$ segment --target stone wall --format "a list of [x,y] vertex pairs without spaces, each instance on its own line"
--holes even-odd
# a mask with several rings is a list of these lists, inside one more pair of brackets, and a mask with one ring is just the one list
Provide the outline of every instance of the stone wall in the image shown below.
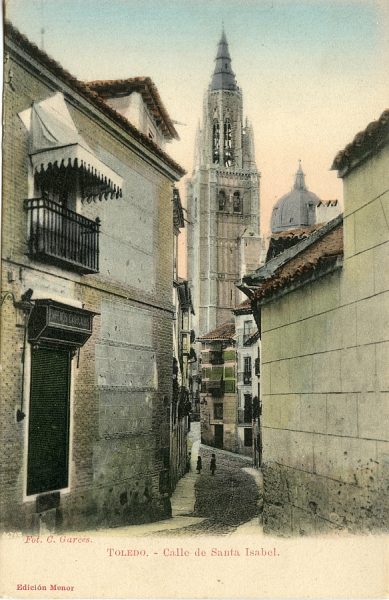
[[389,146],[381,151],[354,170],[344,179],[345,204],[344,223],[344,261],[343,268],[262,306],[262,367],[264,503],[264,530],[286,534],[318,533],[337,528],[345,528],[351,531],[373,531],[389,529],[389,381],[388,377],[389,351],[389,280],[388,273],[389,243]]

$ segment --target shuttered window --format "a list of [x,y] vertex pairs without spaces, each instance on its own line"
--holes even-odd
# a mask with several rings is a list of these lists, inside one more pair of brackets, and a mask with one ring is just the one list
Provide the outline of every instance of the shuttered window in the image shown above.
[[32,349],[30,402],[29,415],[28,461],[27,476],[27,495],[60,489],[68,486],[69,424],[69,411],[70,361],[70,354],[67,350],[40,348]]

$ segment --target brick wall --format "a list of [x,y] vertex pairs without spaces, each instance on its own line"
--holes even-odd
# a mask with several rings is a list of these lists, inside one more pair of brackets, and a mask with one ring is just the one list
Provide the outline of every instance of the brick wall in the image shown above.
[[[173,239],[171,178],[152,166],[135,147],[124,143],[116,133],[80,108],[69,90],[71,115],[83,136],[99,157],[124,178],[123,198],[77,206],[78,210],[89,218],[101,217],[102,223],[101,272],[95,275],[80,275],[74,272],[31,260],[27,256],[27,221],[22,200],[32,194],[28,187],[28,134],[17,113],[63,88],[62,84],[48,84],[43,70],[39,77],[17,62],[12,65],[14,91],[7,86],[5,92],[3,238],[2,245],[3,291],[11,291],[17,301],[28,288],[34,289],[33,297],[54,297],[61,302],[82,305],[96,312],[92,336],[72,362],[70,481],[68,493],[63,494],[52,524],[66,529],[140,522],[168,516],[170,512],[169,497],[160,487],[160,474],[163,469],[163,448],[169,445],[169,404],[171,396],[172,330],[172,259]],[[1,328],[1,411],[2,433],[0,512],[3,528],[39,529],[40,521],[35,509],[35,498],[25,498],[25,469],[28,417],[18,424],[15,411],[22,403],[28,408],[28,385],[22,387],[23,313],[13,305],[12,297],[7,297],[2,305]],[[131,324],[131,315],[147,315],[144,331],[148,348],[132,338],[137,322]],[[30,344],[26,343],[25,380],[28,384]],[[123,318],[111,318],[106,310],[114,304]],[[146,384],[140,382],[140,371]],[[105,371],[108,358],[112,362]],[[126,368],[132,362],[134,369]]]

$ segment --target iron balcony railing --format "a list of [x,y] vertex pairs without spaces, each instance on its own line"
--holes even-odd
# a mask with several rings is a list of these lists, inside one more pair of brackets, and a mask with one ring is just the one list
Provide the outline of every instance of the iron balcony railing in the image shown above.
[[91,220],[47,198],[26,199],[24,203],[25,208],[28,212],[28,252],[30,257],[47,262],[60,265],[82,273],[97,273],[99,269],[99,239],[100,219]]

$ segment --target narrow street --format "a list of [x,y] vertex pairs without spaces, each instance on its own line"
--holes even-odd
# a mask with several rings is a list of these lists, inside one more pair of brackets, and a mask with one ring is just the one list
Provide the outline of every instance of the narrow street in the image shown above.
[[[262,528],[260,522],[260,512],[262,480],[259,471],[251,467],[250,458],[206,446],[200,444],[200,423],[192,423],[188,441],[191,458],[191,467],[189,472],[179,481],[171,499],[172,507],[172,518],[165,520],[147,524],[99,530],[98,535],[132,536],[136,537],[159,536],[240,535],[262,535]],[[216,474],[212,476],[209,468],[212,453],[216,454]],[[203,468],[201,474],[196,473],[197,455],[201,455]]]
[[[252,521],[257,524],[259,530],[260,477],[258,472],[251,467],[251,460],[245,457],[202,445],[196,441],[192,448],[191,465],[191,471],[180,481],[172,498],[173,517],[180,515],[194,516],[202,518],[201,522],[191,524],[176,531],[178,535],[223,534],[231,533],[244,524]],[[216,474],[212,476],[210,470],[210,462],[212,453],[216,454]],[[203,468],[199,475],[196,471],[197,454],[201,455]],[[194,426],[200,425],[195,422]]]

